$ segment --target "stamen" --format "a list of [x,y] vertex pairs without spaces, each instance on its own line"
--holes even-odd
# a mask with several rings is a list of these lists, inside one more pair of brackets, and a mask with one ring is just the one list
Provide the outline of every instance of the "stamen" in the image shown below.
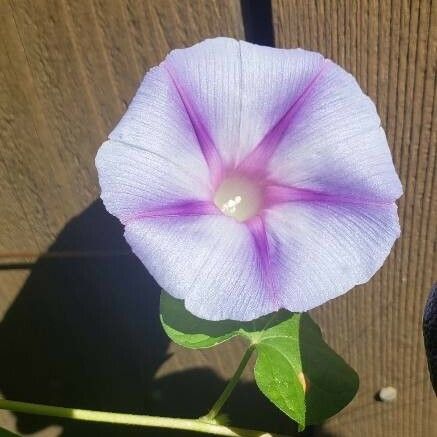
[[256,182],[246,177],[240,176],[231,176],[223,181],[215,193],[214,200],[215,205],[226,215],[232,217],[241,222],[243,222],[257,215],[261,208],[262,204],[262,189]]

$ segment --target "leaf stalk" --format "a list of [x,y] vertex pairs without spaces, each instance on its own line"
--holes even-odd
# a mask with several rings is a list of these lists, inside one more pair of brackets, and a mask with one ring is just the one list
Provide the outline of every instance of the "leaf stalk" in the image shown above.
[[252,354],[255,349],[255,345],[251,345],[246,351],[236,371],[226,386],[223,392],[217,400],[209,412],[202,419],[209,421],[213,421],[218,415],[221,409],[227,400],[237,384]]

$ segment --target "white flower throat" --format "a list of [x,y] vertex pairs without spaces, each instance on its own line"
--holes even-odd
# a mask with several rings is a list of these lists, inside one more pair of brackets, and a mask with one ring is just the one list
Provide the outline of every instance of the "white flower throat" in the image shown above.
[[238,176],[232,176],[223,180],[216,192],[214,198],[215,205],[226,215],[232,217],[241,222],[243,222],[257,215],[261,208],[262,204],[262,191],[256,182],[246,177]]

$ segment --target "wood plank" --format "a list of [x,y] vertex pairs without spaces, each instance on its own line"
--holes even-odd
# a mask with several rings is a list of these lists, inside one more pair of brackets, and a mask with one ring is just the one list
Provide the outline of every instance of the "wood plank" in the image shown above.
[[7,197],[7,210],[2,209],[0,221],[17,226],[16,232],[9,230],[2,235],[0,251],[12,251],[17,249],[9,235],[22,235],[22,228],[27,227],[34,238],[24,238],[20,245],[21,250],[45,249],[53,240],[66,222],[88,205],[98,194],[94,158],[97,149],[122,114],[147,69],[160,61],[170,49],[190,45],[206,37],[225,35],[242,38],[243,34],[239,1],[224,2],[182,1],[178,2],[154,0],[146,1],[84,1],[74,2],[42,0],[37,2],[0,0],[0,61],[2,78],[0,86],[0,156],[4,166],[1,195]]
[[[273,13],[277,46],[283,47],[298,47],[318,51],[335,61],[354,74],[365,91],[376,103],[406,193],[398,204],[403,234],[382,270],[366,285],[358,287],[350,293],[314,311],[332,345],[357,369],[361,379],[359,395],[348,408],[327,423],[320,432],[340,436],[359,435],[382,436],[424,436],[437,435],[437,403],[428,380],[421,333],[422,308],[436,273],[435,254],[433,250],[437,226],[435,187],[436,153],[435,98],[437,3],[430,0],[419,1],[377,0],[365,1],[273,0]],[[398,390],[398,400],[391,404],[383,404],[373,400],[380,387],[393,384]]]
[[[350,407],[328,423],[324,430],[335,435],[406,436],[436,435],[436,404],[427,378],[420,332],[421,310],[435,271],[434,243],[436,226],[435,177],[435,57],[436,1],[273,0],[273,8],[277,42],[282,47],[300,46],[322,52],[355,74],[366,91],[376,101],[406,192],[399,206],[404,233],[393,254],[371,283],[315,311],[332,345],[358,369],[363,383],[358,397]],[[206,37],[218,35],[243,36],[239,1],[141,0],[50,1],[0,0],[0,245],[0,253],[40,251],[67,235],[71,245],[78,234],[63,228],[75,215],[81,233],[90,225],[97,234],[100,226],[83,218],[83,211],[98,194],[93,160],[97,148],[124,111],[146,69],[159,62],[171,48],[186,46]],[[43,314],[46,320],[27,356],[43,360],[43,353],[59,346],[55,326],[69,339],[77,339],[63,324],[49,323],[60,309],[69,322],[72,307],[79,315],[89,298],[96,312],[97,333],[85,344],[93,354],[89,371],[79,347],[69,366],[52,353],[54,372],[66,371],[63,380],[51,381],[48,375],[21,376],[28,385],[23,395],[34,390],[42,399],[82,399],[60,395],[64,384],[90,377],[87,407],[123,407],[123,399],[115,400],[117,389],[127,396],[130,388],[133,398],[124,408],[139,408],[151,374],[139,371],[143,358],[153,360],[153,353],[146,347],[136,359],[134,344],[120,344],[99,346],[111,315],[119,328],[138,340],[143,328],[141,316],[114,310],[121,301],[116,287],[104,281],[98,271],[106,268],[126,276],[126,294],[143,309],[151,302],[134,297],[138,283],[129,277],[132,271],[116,257],[110,262],[95,261],[81,279],[82,264],[77,262],[57,268],[40,262],[27,283],[27,271],[1,272],[0,307],[10,309],[0,325],[0,335],[20,328],[19,320],[27,320],[28,308],[52,297]],[[214,399],[239,358],[243,346],[237,342],[212,351],[198,352],[160,345],[160,354],[173,354],[159,369],[149,405],[158,414],[192,413],[181,408],[188,392],[199,399],[190,406],[195,409]],[[291,433],[288,421],[256,396],[249,377],[229,405],[229,411],[243,413],[242,424]],[[389,383],[399,389],[399,400],[389,406],[374,402],[375,391]],[[106,433],[107,428],[71,427],[65,426],[65,436]],[[110,358],[111,364],[100,380],[98,353]],[[68,283],[73,305],[67,305],[58,293],[61,286]],[[117,384],[111,391],[104,377],[126,379],[126,389]],[[191,375],[205,382],[196,388],[185,386]],[[114,361],[127,352],[131,363],[118,366]],[[40,383],[49,385],[50,393],[39,392]],[[94,248],[89,245],[77,246],[88,251]],[[57,277],[47,280],[46,270]],[[263,412],[255,419],[250,411]],[[49,429],[45,435],[58,435]],[[174,403],[164,402],[171,395]]]
[[[159,290],[133,256],[126,255],[128,248],[122,240],[122,229],[111,221],[109,233],[104,230],[111,218],[94,200],[98,194],[94,158],[96,151],[125,110],[146,70],[161,61],[171,49],[188,46],[206,38],[222,35],[243,39],[244,33],[239,0],[199,0],[83,0],[71,2],[64,0],[0,0],[0,264],[4,267],[0,272],[0,390],[5,396],[50,403],[142,412],[147,407],[165,407],[156,400],[146,400],[155,371],[166,359],[168,341],[163,337],[157,316]],[[160,381],[171,381],[168,394],[175,395],[174,386],[187,379],[171,375],[176,371],[182,374],[189,361],[196,369],[209,364],[213,370],[200,371],[215,383],[202,386],[215,398],[223,383],[219,376],[231,373],[242,348],[234,345],[209,353],[181,352],[160,371],[156,390],[161,390]],[[63,435],[143,435],[143,431],[76,424],[18,416],[17,428],[22,432],[43,436]],[[33,255],[48,250],[84,252],[84,257],[36,259]],[[5,264],[36,261],[30,270],[7,270]],[[0,424],[14,428],[14,416],[0,411]],[[112,258],[91,256],[96,250],[114,254]],[[106,337],[111,329],[126,333],[126,339],[119,336]],[[130,301],[137,303],[132,307],[137,315],[125,313]],[[95,312],[90,319],[86,314],[93,308]],[[83,393],[76,392],[75,387],[82,387]],[[102,271],[113,280],[103,278]]]

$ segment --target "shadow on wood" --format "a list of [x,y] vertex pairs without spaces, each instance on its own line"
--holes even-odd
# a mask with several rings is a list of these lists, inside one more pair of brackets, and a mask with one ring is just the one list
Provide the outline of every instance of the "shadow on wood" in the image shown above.
[[[187,417],[194,417],[204,414],[223,389],[225,382],[208,369],[174,369],[174,373],[154,380],[155,372],[167,358],[168,339],[162,331],[159,320],[159,287],[138,260],[133,256],[124,240],[120,223],[105,211],[100,201],[96,201],[68,223],[50,248],[48,253],[113,253],[113,256],[41,257],[33,266],[31,274],[0,325],[0,391],[8,399],[55,405],[111,411]],[[240,383],[224,409],[235,425],[293,434],[295,430],[294,424],[263,397],[253,383]],[[185,433],[85,423],[18,414],[17,430],[23,433],[35,432],[53,424],[60,424],[63,428],[62,437],[143,435],[148,434],[156,436],[189,435]],[[302,435],[313,435],[311,429]]]

